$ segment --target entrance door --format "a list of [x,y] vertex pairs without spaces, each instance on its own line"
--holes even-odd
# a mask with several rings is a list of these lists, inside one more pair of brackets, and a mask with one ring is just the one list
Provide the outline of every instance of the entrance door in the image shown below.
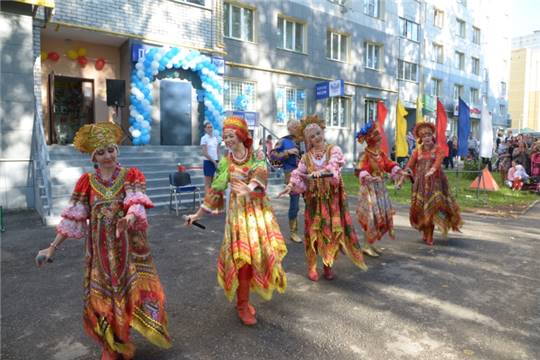
[[60,76],[56,76],[52,73],[49,77],[49,102],[50,124],[49,132],[51,143],[66,144],[72,143],[75,135],[79,128],[86,124],[94,123],[94,83],[92,79],[88,79]]
[[192,85],[188,82],[173,80],[161,80],[160,89],[161,145],[192,145],[192,140],[191,100],[192,92]]

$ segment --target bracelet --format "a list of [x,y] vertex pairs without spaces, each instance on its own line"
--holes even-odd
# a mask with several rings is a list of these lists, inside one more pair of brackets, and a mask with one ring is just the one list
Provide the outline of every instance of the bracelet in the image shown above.
[[55,242],[51,242],[49,247],[52,247],[56,250],[58,250],[58,246],[53,243]]

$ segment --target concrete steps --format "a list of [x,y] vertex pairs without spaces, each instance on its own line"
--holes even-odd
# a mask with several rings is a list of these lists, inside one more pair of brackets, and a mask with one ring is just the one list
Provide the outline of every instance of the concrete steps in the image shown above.
[[[181,163],[186,167],[191,176],[192,184],[199,187],[202,199],[204,195],[204,177],[202,167],[203,157],[199,146],[120,146],[119,162],[125,167],[136,167],[145,174],[148,195],[155,205],[155,211],[168,207],[170,196],[168,175],[177,170],[177,164]],[[84,173],[93,171],[94,169],[88,155],[79,153],[73,146],[64,146],[54,145],[49,147],[52,201],[49,205],[52,215],[47,219],[47,223],[54,224],[60,220],[59,216],[63,209],[68,206],[71,194],[79,177]],[[283,178],[278,176],[278,172],[269,172],[268,195],[273,196],[283,189]],[[183,194],[180,198],[181,207],[191,207],[193,202],[193,194]]]

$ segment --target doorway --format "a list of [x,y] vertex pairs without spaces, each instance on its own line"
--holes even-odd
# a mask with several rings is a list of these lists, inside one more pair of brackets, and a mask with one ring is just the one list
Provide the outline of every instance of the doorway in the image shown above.
[[192,121],[191,117],[192,113],[192,87],[190,83],[185,81],[173,80],[166,79],[160,81],[160,99],[161,133],[161,145],[192,145]]
[[74,137],[79,128],[86,124],[91,124],[95,122],[94,107],[94,79],[88,79],[64,76],[56,76],[53,72],[49,76],[49,89],[48,93],[49,105],[49,144],[60,144],[64,145],[73,143]]

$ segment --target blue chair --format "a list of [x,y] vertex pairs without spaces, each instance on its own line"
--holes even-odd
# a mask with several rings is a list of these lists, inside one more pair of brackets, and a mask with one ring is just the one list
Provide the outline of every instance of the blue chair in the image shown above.
[[199,206],[201,203],[201,198],[200,189],[196,186],[191,184],[191,178],[189,173],[185,172],[177,172],[169,174],[170,192],[170,199],[169,210],[172,211],[172,202],[174,196],[176,215],[183,208],[179,205],[181,198],[181,194],[193,193],[193,209],[197,208],[196,207],[196,197],[198,196]]

